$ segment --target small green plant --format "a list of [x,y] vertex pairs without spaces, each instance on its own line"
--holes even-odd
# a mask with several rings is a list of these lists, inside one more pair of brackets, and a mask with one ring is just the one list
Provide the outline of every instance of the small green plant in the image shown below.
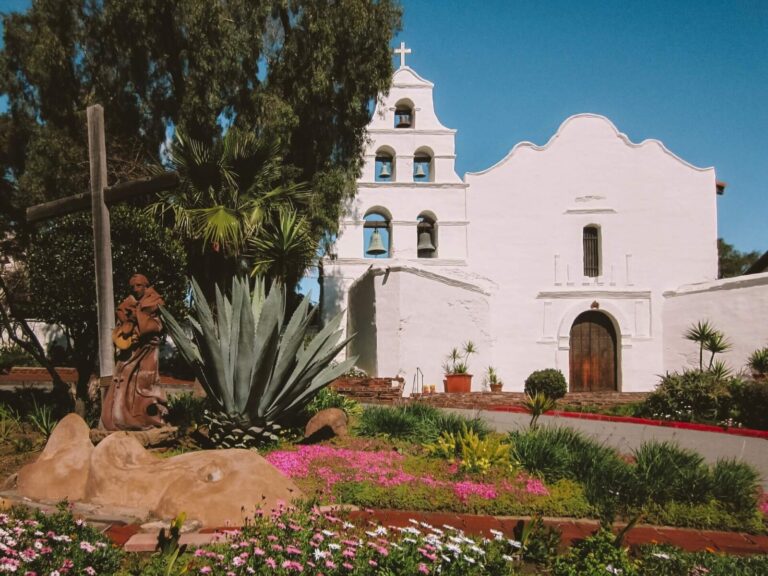
[[522,560],[540,565],[549,564],[556,556],[561,537],[559,529],[544,525],[542,514],[534,514],[529,521],[519,520],[513,530],[514,539],[520,544],[520,555]]
[[523,403],[524,407],[528,410],[531,415],[531,420],[528,426],[532,429],[537,428],[538,419],[546,412],[554,409],[557,403],[555,399],[550,397],[545,392],[537,392],[532,396],[526,393],[526,397]]
[[768,374],[768,347],[755,350],[748,359],[748,366],[752,372],[754,377],[757,378],[764,379]]
[[597,533],[575,544],[571,547],[566,555],[557,558],[553,564],[551,574],[555,576],[605,576],[609,575],[638,576],[637,565],[630,557],[627,549],[616,545],[616,539],[612,532],[601,528]]
[[447,374],[467,374],[469,370],[468,360],[470,355],[477,353],[477,348],[471,340],[464,343],[461,351],[457,348],[453,348],[448,356],[446,361],[443,366],[444,372]]
[[31,412],[29,415],[29,421],[44,437],[46,441],[49,439],[54,429],[58,423],[58,421],[54,416],[52,408],[47,405],[40,405],[35,401]]
[[566,395],[567,391],[567,383],[565,378],[561,371],[557,369],[546,369],[535,371],[529,375],[525,382],[524,392],[530,396],[534,396],[537,392],[542,392],[554,400],[558,400]]
[[15,452],[18,454],[26,453],[31,451],[35,448],[35,444],[32,439],[26,436],[20,436],[10,439]]
[[497,390],[501,390],[503,383],[498,374],[496,368],[492,366],[488,366],[484,377],[483,384],[486,389]]
[[3,410],[0,405],[0,442],[7,443],[15,433],[19,432],[19,420],[13,416],[10,410]]
[[309,417],[323,410],[331,408],[338,408],[342,410],[349,416],[359,416],[364,411],[360,403],[336,391],[330,387],[322,389],[307,406],[306,411]]
[[435,456],[458,462],[460,471],[485,475],[494,467],[509,467],[511,463],[509,446],[499,437],[489,436],[482,438],[472,430],[464,426],[460,433],[443,432],[435,444],[426,445],[428,452]]
[[181,530],[187,515],[182,512],[171,521],[169,529],[162,528],[159,533],[155,551],[156,562],[160,564],[165,576],[179,575],[187,572],[186,567],[177,567],[176,563],[186,550],[187,545],[180,545]]
[[442,432],[448,432],[459,433],[465,426],[481,437],[488,434],[489,428],[486,422],[479,418],[468,419],[457,414],[442,411],[432,406],[422,402],[414,402],[403,406],[372,406],[365,409],[358,420],[355,432],[361,436],[382,436],[394,439],[402,439],[424,444],[435,442]]
[[733,371],[724,361],[720,360],[716,360],[711,365],[709,371],[716,379],[721,380],[725,380],[729,378],[733,375]]

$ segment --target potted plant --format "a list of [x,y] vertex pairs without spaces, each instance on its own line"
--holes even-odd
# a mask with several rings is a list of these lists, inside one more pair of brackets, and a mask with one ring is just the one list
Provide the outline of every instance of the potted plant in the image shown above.
[[463,346],[460,352],[458,348],[454,348],[448,356],[446,362],[443,367],[445,372],[444,387],[446,393],[453,393],[470,392],[472,375],[468,371],[468,359],[470,355],[478,352],[475,346],[471,341],[467,341]]
[[499,377],[497,372],[495,368],[490,365],[487,369],[486,374],[484,379],[484,383],[488,389],[489,388],[492,393],[498,393],[502,391],[503,383]]

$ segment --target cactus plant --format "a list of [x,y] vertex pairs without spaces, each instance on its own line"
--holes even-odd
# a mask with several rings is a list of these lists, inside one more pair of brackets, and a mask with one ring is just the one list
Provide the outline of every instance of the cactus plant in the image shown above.
[[170,335],[182,356],[192,367],[215,409],[206,413],[210,439],[219,447],[253,447],[275,438],[283,425],[295,418],[320,390],[353,366],[357,358],[353,357],[334,365],[330,363],[350,339],[339,342],[341,315],[337,316],[305,345],[305,336],[314,311],[310,311],[308,298],[303,300],[285,325],[285,288],[276,282],[266,296],[264,282],[258,277],[251,297],[247,278],[235,277],[229,298],[216,289],[216,314],[210,309],[197,282],[192,280],[193,303],[189,319],[193,337],[189,338],[182,327],[166,309],[161,308],[161,314]]

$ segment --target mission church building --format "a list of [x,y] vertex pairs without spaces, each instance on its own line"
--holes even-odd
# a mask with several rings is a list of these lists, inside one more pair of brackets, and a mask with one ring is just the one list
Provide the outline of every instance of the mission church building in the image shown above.
[[[455,171],[455,130],[442,125],[433,108],[433,85],[404,63],[407,50],[401,43],[400,60],[388,95],[380,97],[369,126],[365,163],[356,194],[341,225],[334,256],[324,261],[323,310],[326,318],[345,308],[347,332],[356,334],[346,353],[359,356],[358,366],[372,376],[405,378],[409,385],[418,368],[424,375],[424,384],[440,384],[447,353],[471,339],[480,351],[469,358],[474,390],[480,390],[486,367],[495,366],[508,391],[522,391],[524,380],[534,369],[559,368],[565,375],[571,391],[642,391],[652,389],[664,371],[686,367],[698,350],[681,336],[685,326],[722,310],[723,293],[749,318],[748,303],[757,298],[768,311],[768,274],[756,275],[748,286],[744,280],[718,281],[716,195],[721,191],[713,168],[694,167],[654,140],[634,144],[604,116],[583,113],[566,119],[546,144],[518,143],[504,158],[486,170],[461,177]],[[729,360],[740,369],[750,351],[767,343],[761,328],[735,335],[737,346]],[[698,294],[699,302],[692,308],[688,302]]]

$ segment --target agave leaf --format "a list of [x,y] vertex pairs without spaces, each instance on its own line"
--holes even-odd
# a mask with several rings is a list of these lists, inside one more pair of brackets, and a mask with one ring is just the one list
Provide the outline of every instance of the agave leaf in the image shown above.
[[217,319],[216,326],[218,334],[220,354],[224,362],[224,375],[226,386],[229,390],[233,390],[232,377],[232,364],[230,356],[231,347],[230,344],[230,332],[232,313],[232,306],[230,302],[222,293],[218,284],[215,284],[215,295],[217,315]]
[[294,390],[299,393],[284,397],[285,402],[275,403],[265,415],[267,420],[273,419],[282,413],[289,413],[297,411],[313,398],[314,394],[353,367],[357,360],[356,356],[347,359],[334,366],[328,365],[318,374],[312,380],[302,391]]
[[222,403],[226,412],[231,413],[235,410],[232,391],[227,385],[225,373],[224,360],[221,353],[220,345],[216,332],[216,328],[211,311],[199,286],[193,278],[192,285],[194,301],[194,308],[197,314],[197,319],[201,328],[197,342],[204,364],[208,368],[210,384],[220,390]]
[[289,388],[289,383],[286,378],[296,362],[297,353],[303,344],[306,329],[312,317],[308,312],[310,302],[306,297],[296,310],[280,338],[279,352],[272,375],[265,388],[259,403],[259,412],[263,413],[270,404],[285,390]]
[[306,368],[319,351],[333,336],[341,322],[342,317],[342,313],[339,313],[325,326],[318,333],[310,342],[307,347],[299,352],[297,356],[297,364],[290,378],[292,380],[298,377]]
[[251,376],[256,356],[254,321],[249,300],[249,286],[247,278],[242,278],[233,282],[233,301],[238,301],[233,314],[233,324],[237,324],[237,334],[232,336],[232,344],[233,355],[230,360],[234,367],[233,379],[234,383],[234,397],[237,408],[240,413],[245,411],[249,395],[251,382]]
[[163,321],[170,335],[181,355],[190,365],[193,369],[196,376],[210,399],[219,406],[223,407],[222,401],[218,389],[209,382],[207,372],[204,368],[203,361],[197,347],[189,338],[176,320],[166,308],[161,305],[160,310]]
[[259,345],[251,379],[251,387],[246,409],[247,413],[253,418],[260,418],[260,413],[258,407],[262,395],[270,380],[279,348],[285,299],[284,290],[281,284],[274,283],[263,305],[256,331],[256,341]]
[[314,380],[331,362],[348,343],[353,336],[345,339],[336,345],[332,347],[331,342],[335,343],[342,331],[338,331],[328,343],[329,347],[325,348],[322,354],[318,355],[299,375],[294,378],[293,375],[285,384],[284,388],[278,395],[269,410],[275,407],[279,408],[289,406],[292,402],[292,398],[296,397],[302,394],[304,390],[308,388]]
[[[256,277],[251,303],[251,311],[254,323],[254,330],[256,330],[258,326],[261,313],[264,303],[266,297],[265,292],[265,283],[262,277]],[[254,350],[257,343],[254,340]]]

